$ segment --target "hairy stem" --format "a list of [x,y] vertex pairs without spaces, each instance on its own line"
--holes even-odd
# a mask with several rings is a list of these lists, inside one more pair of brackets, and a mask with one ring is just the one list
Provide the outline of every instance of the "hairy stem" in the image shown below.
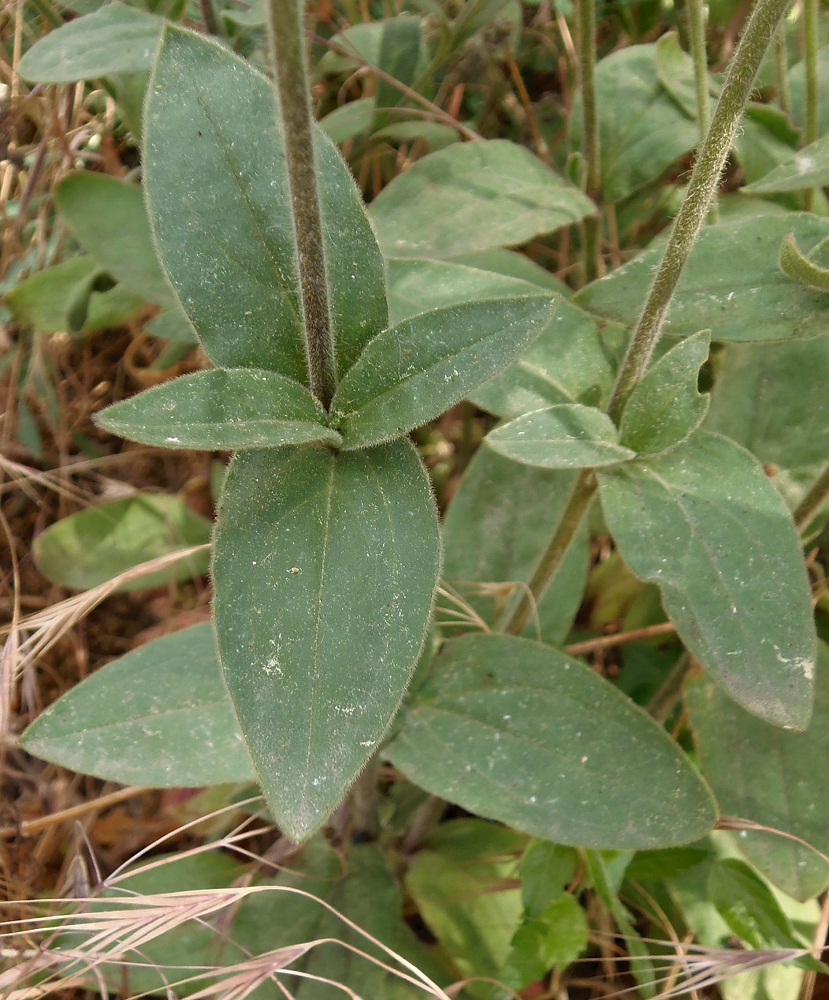
[[829,498],[829,466],[828,464],[819,477],[801,501],[794,513],[794,521],[799,532],[803,532]]
[[[586,165],[585,193],[599,206],[601,199],[601,179],[600,144],[595,87],[595,40],[596,28],[594,0],[577,0],[574,8],[577,52],[577,76],[582,99],[581,107],[582,152]],[[585,281],[588,283],[603,275],[603,262],[601,254],[601,217],[593,214],[584,221],[584,265]]]
[[[803,14],[806,112],[803,143],[807,146],[819,139],[819,95],[818,62],[819,31],[818,20],[818,0],[803,0]],[[805,209],[811,212],[814,202],[814,189],[808,189],[805,198]]]
[[[687,0],[686,4],[689,26],[689,39],[694,68],[697,119],[700,142],[704,141],[710,127],[710,99],[709,94],[705,23],[706,15],[703,0]],[[708,213],[708,221],[715,224],[718,219],[718,212],[715,194]]]
[[726,162],[736,129],[750,95],[758,68],[778,24],[788,8],[790,0],[757,0],[730,64],[706,139],[701,145],[684,200],[673,227],[670,238],[617,379],[608,411],[612,419],[618,423],[629,396],[646,371],[659,338],[675,290],[683,269],[704,223]]
[[379,801],[379,791],[378,784],[380,764],[380,755],[376,753],[370,759],[352,787],[351,794],[351,818],[354,835],[362,840],[374,840],[380,832],[380,823],[378,811]]
[[275,94],[285,138],[286,156],[298,261],[306,356],[311,390],[327,410],[336,388],[334,348],[329,309],[325,260],[314,151],[305,36],[303,25],[304,0],[269,0],[268,9],[271,52],[275,73]]
[[787,117],[791,118],[791,103],[788,76],[788,59],[785,24],[781,21],[775,33],[774,40],[775,72],[778,104],[781,110]]
[[199,0],[199,8],[205,30],[208,34],[217,36],[221,33],[219,24],[215,9],[213,4],[213,0]]

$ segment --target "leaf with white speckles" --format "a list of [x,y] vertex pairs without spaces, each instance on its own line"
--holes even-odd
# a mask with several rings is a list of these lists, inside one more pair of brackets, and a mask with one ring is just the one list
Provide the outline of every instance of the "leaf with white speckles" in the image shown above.
[[50,706],[23,734],[20,744],[33,755],[79,772],[129,785],[153,787],[188,787],[253,780],[255,776],[222,680],[212,626],[204,623],[152,641],[98,670]]
[[339,455],[321,446],[237,453],[225,481],[214,544],[215,620],[225,678],[263,788],[280,825],[295,840],[307,838],[328,818],[382,737],[401,701],[423,641],[439,571],[440,543],[436,513],[426,472],[408,440]]
[[450,641],[404,712],[386,755],[405,775],[425,789],[482,816],[497,819],[527,833],[563,844],[616,849],[650,849],[693,841],[706,834],[717,817],[708,788],[673,739],[642,710],[584,664],[542,644],[511,636],[477,635]]
[[[221,367],[254,367],[272,370],[304,383],[306,376],[295,242],[282,134],[275,125],[272,88],[267,79],[223,46],[196,34],[168,26],[164,32],[146,106],[144,174],[149,213],[161,262],[209,357]],[[387,325],[384,265],[356,186],[336,147],[317,129],[315,147],[332,325],[339,376],[349,370],[367,341]]]
[[659,586],[665,608],[689,650],[740,706],[772,724],[801,729],[807,726],[811,711],[816,640],[809,585],[799,540],[783,501],[755,458],[727,438],[699,431],[666,454],[598,473],[604,516],[624,559],[639,578]]

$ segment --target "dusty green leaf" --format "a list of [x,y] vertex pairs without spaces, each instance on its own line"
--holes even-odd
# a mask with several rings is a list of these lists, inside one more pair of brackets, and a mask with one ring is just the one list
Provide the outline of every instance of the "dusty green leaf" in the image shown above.
[[403,711],[400,726],[385,753],[398,769],[422,787],[477,814],[505,822],[522,831],[560,843],[616,849],[667,846],[697,839],[710,829],[717,815],[709,791],[685,756],[662,728],[586,665],[551,648],[518,637],[491,635],[469,635],[446,644],[426,680]]
[[554,406],[526,413],[492,431],[486,438],[487,445],[495,451],[517,462],[548,469],[575,469],[595,467],[623,462],[635,457],[635,452],[620,445],[618,431],[609,417],[600,410],[574,403]]
[[829,186],[829,136],[825,136],[813,143],[793,153],[789,161],[776,167],[759,180],[740,189],[743,194],[759,194],[806,190],[811,188]]
[[503,139],[451,145],[420,160],[389,183],[370,206],[370,215],[383,252],[390,257],[447,258],[478,250],[521,244],[540,234],[552,232],[594,213],[596,206],[573,185],[563,179],[523,147]]
[[430,613],[440,563],[440,539],[428,478],[412,446],[405,440],[375,449],[337,454],[317,446],[243,452],[236,455],[226,478],[214,542],[214,611],[225,678],[261,783],[281,827],[294,839],[305,839],[330,815],[382,736],[399,704],[420,650]]
[[699,370],[708,357],[711,337],[708,330],[688,338],[670,350],[653,365],[636,387],[625,405],[620,428],[621,442],[638,453],[660,453],[683,441],[697,428],[704,418],[708,407],[708,396],[699,394],[698,387]]
[[99,10],[71,21],[43,37],[25,53],[18,66],[20,76],[32,82],[57,84],[97,78],[114,73],[127,73],[149,68],[155,55],[165,20],[145,11],[116,2],[104,6]]
[[98,670],[51,705],[24,733],[20,742],[29,753],[72,770],[124,784],[152,787],[189,787],[254,780],[255,773],[242,739],[221,675],[212,624],[205,623],[153,640]]
[[[806,254],[829,235],[829,220],[805,213],[787,213],[779,215],[766,215],[707,227],[702,231],[680,279],[664,328],[665,336],[685,337],[709,328],[715,341],[744,341],[807,339],[824,333],[829,319],[829,296],[794,283],[778,269],[778,250],[786,235],[792,232]],[[648,249],[633,260],[577,293],[573,301],[588,311],[633,327],[662,255],[662,246]]]
[[386,330],[374,338],[340,384],[332,402],[332,424],[343,434],[345,449],[361,448],[397,437],[433,419],[503,367],[538,337],[552,315],[557,300],[548,295],[537,294],[514,298],[480,300],[423,313]]
[[[672,31],[659,38],[654,47],[654,61],[659,81],[663,88],[674,100],[690,119],[696,120],[698,115],[694,65],[691,55],[683,50],[676,32]],[[713,80],[709,77],[709,92],[716,90]]]
[[[184,30],[166,29],[149,91],[145,129],[145,181],[150,219],[163,266],[208,355],[221,367],[253,367],[276,371],[299,382],[306,380],[306,361],[302,338],[296,255],[282,135],[276,130],[272,89],[267,79],[219,44]],[[368,340],[387,325],[383,263],[353,179],[335,146],[319,131],[315,140],[331,312],[339,374],[349,369]]]
[[[686,699],[695,733],[700,765],[725,815],[747,819],[802,840],[829,855],[829,801],[824,793],[823,772],[815,765],[829,756],[829,650],[820,643],[815,707],[811,725],[805,733],[791,733],[772,727],[740,709],[710,681],[701,677],[686,688]],[[769,880],[800,901],[816,897],[829,885],[829,865],[806,847],[773,833],[746,831],[739,834],[739,849]]]
[[[128,498],[96,504],[51,524],[35,539],[33,551],[38,570],[51,581],[72,589],[83,590],[92,588],[141,563],[172,552],[210,542],[210,524],[175,496],[138,493]],[[167,585],[172,580],[184,580],[202,575],[207,569],[208,555],[206,551],[162,570],[122,585],[120,590],[135,590]]]
[[799,540],[783,501],[757,461],[730,439],[700,431],[666,454],[598,473],[604,516],[625,561],[639,578],[659,586],[665,608],[687,647],[732,698],[747,710],[773,724],[791,728],[805,728],[811,709],[816,643],[810,593]]
[[342,441],[339,435],[324,425],[325,413],[321,406],[304,386],[276,373],[249,369],[218,369],[193,373],[164,383],[109,407],[97,415],[96,422],[108,431],[141,443],[171,448],[219,450],[270,447],[319,441],[336,446]]
[[[564,510],[573,478],[571,473],[542,469],[513,462],[484,446],[478,449],[452,499],[443,524],[445,555],[443,575],[447,582],[487,623],[496,628],[504,624],[533,573]],[[538,605],[523,634],[555,645],[564,640],[579,609],[588,567],[587,531],[578,532],[559,570]],[[440,609],[459,610],[451,601],[441,596],[438,612],[442,621],[453,617],[440,614]]]

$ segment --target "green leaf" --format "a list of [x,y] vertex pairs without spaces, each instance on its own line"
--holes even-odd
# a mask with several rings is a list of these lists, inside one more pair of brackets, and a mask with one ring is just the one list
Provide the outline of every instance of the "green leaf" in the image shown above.
[[[805,60],[801,60],[790,69],[789,77],[792,120],[796,127],[803,128],[807,120],[808,88]],[[816,75],[819,95],[818,104],[818,131],[820,135],[829,134],[829,45],[824,45],[818,50]]]
[[708,406],[708,398],[697,391],[699,370],[708,357],[711,336],[709,331],[704,331],[687,339],[671,349],[647,372],[626,403],[621,422],[620,431],[622,443],[639,453],[657,453],[665,451],[688,438],[704,419]]
[[[686,698],[696,736],[700,764],[725,815],[746,819],[797,837],[829,855],[829,802],[824,792],[823,773],[815,764],[829,755],[829,650],[819,643],[819,664],[815,708],[811,724],[806,733],[789,733],[770,726],[741,710],[706,679],[695,680],[686,688]],[[829,865],[806,847],[772,833],[746,831],[739,834],[739,849],[765,876],[791,896],[804,901],[820,894],[829,885]]]
[[[33,551],[39,571],[50,580],[68,588],[82,590],[90,589],[148,560],[210,541],[210,523],[194,512],[177,496],[138,493],[128,498],[97,504],[53,523],[35,539]],[[147,589],[202,575],[207,569],[208,554],[204,552],[154,573],[121,585],[121,591]]]
[[[483,446],[477,450],[452,498],[443,525],[445,552],[443,576],[480,617],[497,629],[505,623],[522,594],[522,586],[530,580],[564,510],[573,478],[572,474],[518,464]],[[579,609],[588,567],[588,537],[585,529],[577,534],[552,582],[538,604],[523,634],[555,644],[564,640]],[[447,598],[440,603],[455,614],[459,609]],[[445,622],[455,615],[441,615]]]
[[555,309],[556,299],[539,294],[517,298],[479,300],[418,315],[381,333],[370,343],[338,388],[332,403],[332,422],[344,437],[343,449],[361,448],[400,436],[436,417],[508,363],[538,336]]
[[774,725],[801,729],[810,717],[816,644],[809,588],[798,537],[781,498],[755,459],[729,439],[700,431],[666,454],[598,473],[604,516],[625,561],[640,579],[658,585],[666,610],[689,650],[740,705]]
[[732,858],[713,861],[709,872],[708,890],[712,902],[733,933],[753,949],[779,948],[802,948],[802,942],[795,936],[790,922],[769,888],[745,862]]
[[[805,213],[783,213],[724,223],[703,229],[680,279],[664,329],[665,336],[686,337],[708,328],[716,341],[747,341],[805,339],[824,334],[829,318],[829,297],[793,283],[778,268],[778,250],[787,233],[792,233],[806,253],[829,235],[829,220]],[[574,302],[586,310],[633,327],[663,251],[661,245],[647,250],[600,281],[591,283],[575,295]]]
[[217,635],[226,681],[262,785],[281,827],[295,840],[306,838],[330,815],[384,733],[399,704],[423,642],[439,568],[440,544],[435,509],[426,472],[407,440],[370,450],[337,454],[318,447],[242,452],[234,458],[225,482],[215,537],[213,570]]
[[486,438],[487,446],[517,462],[550,469],[580,469],[619,463],[635,457],[635,452],[618,444],[618,431],[609,417],[602,411],[577,404],[563,404],[527,413],[495,429]]
[[413,85],[418,72],[421,43],[421,18],[405,14],[383,20],[382,38],[377,66],[386,76],[376,78],[376,112],[373,127],[379,128],[393,120],[386,109],[395,108],[404,98],[401,89],[390,82],[389,77],[407,86]]
[[520,989],[544,977],[554,967],[565,968],[577,959],[587,945],[589,928],[585,911],[574,897],[564,893],[537,916],[526,917],[512,938],[510,952],[507,958],[501,978],[510,986]]
[[319,127],[334,143],[341,144],[370,130],[375,112],[376,103],[374,96],[351,101],[337,108],[319,121]]
[[370,206],[370,216],[385,256],[447,258],[478,250],[521,244],[536,236],[568,226],[595,212],[595,205],[573,185],[563,179],[523,147],[502,139],[453,145],[423,158],[388,184]]
[[[151,222],[163,266],[208,355],[220,367],[253,367],[276,371],[299,382],[306,380],[295,246],[282,135],[276,131],[272,90],[268,80],[220,45],[184,30],[166,29],[149,91],[145,129],[145,184]],[[383,263],[353,179],[334,145],[319,131],[315,140],[331,312],[339,375],[349,369],[368,340],[387,325]]]
[[207,622],[149,642],[100,669],[53,703],[23,734],[20,744],[32,755],[83,774],[131,785],[154,787],[189,787],[255,780],[253,766],[243,743],[221,675],[212,626]]
[[163,19],[139,9],[114,2],[91,14],[75,19],[48,34],[29,49],[20,61],[17,72],[26,80],[39,83],[69,83],[81,80],[98,78],[114,73],[127,73],[149,68],[152,64],[164,23]]
[[829,136],[824,136],[813,143],[795,152],[788,161],[776,167],[759,180],[740,189],[744,194],[762,194],[805,190],[817,187],[829,187]]
[[218,369],[193,373],[164,383],[109,407],[97,415],[96,422],[108,431],[145,444],[184,449],[231,450],[247,448],[273,447],[319,441],[337,446],[341,440],[340,435],[324,426],[325,412],[305,386],[275,373],[253,369]]
[[[696,121],[698,112],[697,105],[694,65],[691,55],[682,49],[676,31],[671,31],[659,38],[654,47],[654,61],[660,84],[690,119]],[[709,91],[717,89],[709,76]]]
[[[81,288],[86,288],[93,275],[101,269],[93,256],[84,255],[72,258],[38,272],[16,285],[3,299],[16,320],[22,324],[29,325],[39,333],[47,334],[65,331],[69,328],[69,312]],[[146,305],[145,299],[117,285],[106,292],[93,292],[88,301],[82,332],[89,333],[123,324]]]
[[521,859],[520,874],[522,889],[522,897],[525,914],[532,917],[540,916],[549,905],[564,894],[564,888],[572,879],[579,862],[578,854],[571,848],[541,840],[535,840],[530,843]]
[[[698,127],[667,94],[660,83],[656,60],[657,44],[628,46],[600,60],[596,66],[595,81],[600,139],[602,191],[605,201],[620,201],[660,176],[680,157],[695,147],[698,141]],[[581,94],[577,94],[570,115],[574,149],[579,147]]]
[[640,849],[689,842],[709,831],[716,817],[710,794],[691,764],[662,728],[584,664],[524,638],[492,635],[469,635],[448,643],[402,715],[400,727],[385,754],[410,780],[472,812],[507,823],[534,836],[572,845]]
[[101,174],[79,172],[65,177],[55,190],[56,204],[74,236],[82,246],[126,288],[151,302],[167,305],[173,303],[173,296],[157,262],[141,192],[138,187]]

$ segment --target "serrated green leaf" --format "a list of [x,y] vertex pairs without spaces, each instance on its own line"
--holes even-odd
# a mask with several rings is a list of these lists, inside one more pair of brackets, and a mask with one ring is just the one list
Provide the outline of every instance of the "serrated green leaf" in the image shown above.
[[435,509],[426,473],[409,442],[400,441],[374,449],[338,454],[316,446],[243,452],[235,456],[225,481],[214,544],[215,619],[224,675],[261,783],[281,827],[296,840],[306,838],[330,815],[382,736],[398,706],[418,656],[428,621],[440,563],[440,544]]
[[20,744],[32,755],[78,772],[129,785],[153,787],[189,787],[256,780],[254,769],[243,743],[222,678],[211,624],[194,626],[149,642],[100,669],[53,703],[23,734]]
[[578,958],[587,945],[589,928],[585,911],[571,895],[563,894],[537,916],[525,917],[512,938],[510,950],[500,978],[515,989],[520,989],[545,977],[553,967],[565,968]]
[[469,635],[446,644],[424,683],[403,711],[400,726],[385,754],[411,781],[480,815],[503,821],[522,831],[560,843],[616,849],[667,846],[697,839],[710,829],[716,817],[711,795],[693,767],[663,729],[587,666],[549,647],[520,638],[495,635]]
[[659,586],[666,610],[687,647],[736,702],[750,712],[775,725],[803,729],[810,718],[816,642],[809,587],[798,537],[784,503],[757,461],[729,439],[700,431],[666,454],[598,473],[604,516],[624,559],[639,578]]
[[174,303],[173,296],[157,262],[141,191],[136,185],[125,183],[109,176],[80,171],[64,178],[54,191],[58,209],[78,242],[126,288],[154,303],[166,305]]
[[383,252],[390,257],[448,258],[473,251],[522,244],[537,235],[557,230],[596,212],[594,204],[573,185],[563,179],[523,147],[502,139],[456,144],[425,157],[390,182],[370,205],[370,215]]
[[[728,222],[703,229],[681,277],[663,330],[667,337],[686,337],[708,328],[717,341],[747,341],[805,339],[824,334],[829,317],[829,296],[792,283],[778,268],[778,250],[787,233],[793,233],[806,253],[829,235],[829,220],[805,213],[784,213]],[[574,296],[574,301],[587,311],[633,326],[653,278],[653,270],[663,255],[661,245],[647,250],[600,281],[591,283]]]
[[18,66],[20,76],[29,81],[41,83],[66,83],[102,77],[114,73],[127,73],[149,68],[152,64],[164,23],[163,19],[145,11],[114,1],[97,11],[69,22],[42,38],[25,53]]
[[[150,219],[163,266],[208,355],[220,367],[252,367],[272,370],[303,383],[307,376],[301,324],[296,255],[282,135],[276,130],[272,89],[267,79],[219,44],[181,29],[166,29],[150,86],[146,111],[144,173]],[[315,141],[331,315],[339,375],[349,369],[368,340],[387,325],[384,266],[353,179],[335,146],[318,130]]]
[[[445,551],[444,578],[480,616],[497,630],[507,621],[523,591],[522,586],[530,580],[564,510],[573,480],[571,473],[536,468],[511,461],[488,448],[479,448],[465,471],[460,485],[452,498],[443,525]],[[585,529],[576,535],[560,567],[523,632],[553,645],[564,640],[579,609],[588,567],[588,541]],[[456,613],[457,607],[443,597],[439,605]],[[454,615],[440,615],[440,621],[447,621]],[[493,584],[497,585],[494,599],[491,595]]]
[[108,431],[145,444],[184,449],[230,450],[269,447],[316,442],[339,445],[341,436],[324,425],[325,414],[320,404],[304,386],[276,373],[247,368],[243,369],[219,369],[188,374],[149,389],[131,398],[108,407],[97,415],[96,422]]
[[529,844],[522,857],[520,865],[520,874],[522,890],[522,898],[525,914],[531,916],[540,916],[547,907],[564,893],[566,884],[572,880],[580,858],[574,849],[542,840],[534,840]]
[[776,167],[760,179],[740,189],[744,194],[760,194],[807,190],[811,188],[829,186],[829,136],[824,136],[813,143],[793,153],[790,159]]
[[486,437],[486,444],[495,451],[517,462],[549,469],[573,469],[588,468],[624,462],[635,457],[635,452],[619,444],[618,431],[609,417],[602,411],[577,404],[563,404],[527,413],[495,429]]
[[381,333],[372,341],[338,387],[332,403],[332,424],[343,434],[343,449],[361,448],[398,437],[436,417],[508,363],[538,336],[551,316],[557,300],[548,295],[536,295],[517,298],[480,300],[421,314]]
[[[710,682],[702,677],[686,686],[686,699],[695,733],[701,767],[726,815],[743,818],[797,837],[828,855],[829,851],[829,802],[824,792],[823,772],[815,763],[826,759],[829,752],[829,652],[824,644],[819,644],[819,663],[815,707],[811,725],[806,733],[787,733],[770,726],[740,709]],[[797,899],[806,901],[820,894],[829,883],[829,865],[808,848],[776,834],[749,830],[740,833],[739,849],[769,880]]]
[[[207,543],[210,539],[210,524],[175,496],[139,493],[127,498],[95,505],[53,523],[34,540],[33,552],[39,571],[50,580],[63,586],[80,590],[90,589],[143,562],[179,550]],[[207,568],[208,555],[206,551],[160,571],[121,585],[120,590],[129,591],[167,585],[172,580],[185,580],[203,574]]]
[[638,453],[651,454],[662,452],[688,438],[704,419],[708,406],[708,396],[698,393],[698,372],[708,356],[711,338],[710,331],[704,331],[687,339],[671,349],[651,367],[636,387],[625,405],[620,427],[621,442]]

